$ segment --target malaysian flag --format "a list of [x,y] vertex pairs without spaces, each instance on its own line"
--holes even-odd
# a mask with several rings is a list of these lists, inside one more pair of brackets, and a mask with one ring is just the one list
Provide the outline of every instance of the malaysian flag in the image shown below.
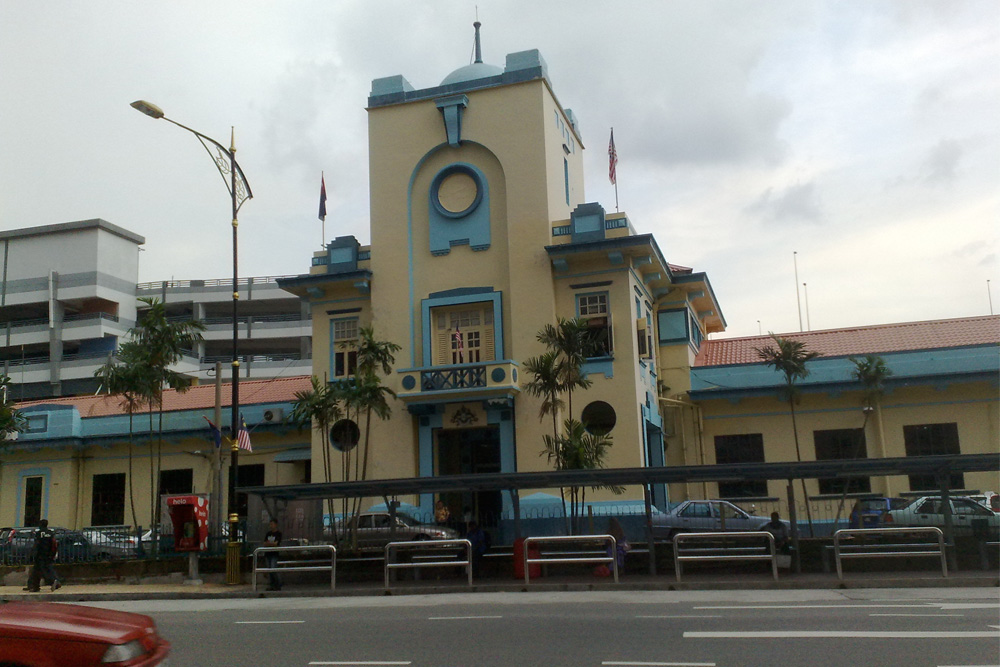
[[457,351],[459,363],[464,363],[463,358],[464,343],[462,335],[460,331],[457,323],[453,337],[454,343],[453,348]]
[[237,443],[238,448],[252,453],[252,448],[249,431],[245,421],[241,415],[241,422],[238,430]]
[[324,221],[327,214],[326,205],[327,198],[325,186],[325,178],[321,173],[321,188],[319,204],[319,213],[318,218]]
[[609,179],[611,183],[616,185],[616,167],[618,160],[614,141],[613,128],[612,128],[608,150],[609,160]]

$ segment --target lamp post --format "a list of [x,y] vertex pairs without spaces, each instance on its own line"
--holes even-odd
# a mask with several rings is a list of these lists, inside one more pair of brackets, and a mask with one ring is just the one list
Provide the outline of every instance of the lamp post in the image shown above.
[[[228,508],[229,536],[226,554],[226,584],[234,585],[239,584],[241,579],[239,558],[240,554],[237,499],[238,434],[240,426],[238,332],[238,211],[245,201],[252,198],[252,192],[243,172],[235,158],[236,151],[233,132],[229,149],[205,135],[166,117],[159,107],[143,100],[130,103],[133,108],[155,119],[163,119],[195,135],[211,157],[224,181],[231,197],[232,211],[232,237],[233,293],[232,307],[233,333],[232,337],[231,460],[229,479]],[[214,154],[209,144],[218,152]]]

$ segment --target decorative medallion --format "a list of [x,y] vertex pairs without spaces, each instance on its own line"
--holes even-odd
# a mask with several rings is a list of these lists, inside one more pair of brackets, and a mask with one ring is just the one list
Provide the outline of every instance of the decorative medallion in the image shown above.
[[451,423],[457,426],[465,426],[477,423],[478,419],[474,413],[465,406],[463,404],[455,413],[451,419]]

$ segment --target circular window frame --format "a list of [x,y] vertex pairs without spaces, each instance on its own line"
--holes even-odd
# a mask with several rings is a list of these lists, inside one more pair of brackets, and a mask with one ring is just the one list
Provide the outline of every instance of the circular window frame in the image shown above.
[[[580,420],[588,434],[598,436],[605,436],[612,432],[617,424],[617,413],[611,404],[600,400],[595,400],[585,406],[580,414]],[[595,424],[593,430],[590,424],[594,423],[593,415],[594,411],[598,411],[598,417],[604,417]],[[587,420],[587,414],[589,410],[591,413],[591,419]]]
[[[360,441],[360,429],[357,423],[350,419],[340,419],[331,426],[329,434],[329,441],[331,448],[338,450],[336,451],[346,452],[350,451],[357,447]],[[345,448],[340,441],[334,437],[336,430],[353,427],[350,434],[355,437],[354,442],[349,442]]]
[[[448,166],[438,172],[432,181],[430,191],[430,198],[431,204],[437,213],[445,218],[456,219],[465,217],[474,211],[481,203],[484,197],[485,181],[481,173],[470,165],[459,163]],[[463,174],[469,176],[476,185],[476,194],[472,202],[462,211],[452,211],[444,207],[440,201],[440,188],[445,179],[455,174]]]

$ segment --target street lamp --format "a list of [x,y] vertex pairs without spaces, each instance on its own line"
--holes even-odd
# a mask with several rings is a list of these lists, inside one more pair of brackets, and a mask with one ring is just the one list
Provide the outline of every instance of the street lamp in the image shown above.
[[[226,565],[227,583],[233,585],[240,584],[239,544],[237,495],[238,435],[240,426],[239,403],[238,310],[238,212],[243,203],[252,197],[252,192],[243,172],[235,158],[236,151],[233,132],[229,149],[205,135],[166,117],[158,106],[143,100],[130,103],[133,108],[155,119],[163,119],[195,135],[211,157],[224,181],[231,197],[232,211],[233,296],[232,305],[233,333],[232,337],[231,460],[228,500],[229,514],[229,536],[226,555]],[[218,151],[213,153],[209,143]]]

